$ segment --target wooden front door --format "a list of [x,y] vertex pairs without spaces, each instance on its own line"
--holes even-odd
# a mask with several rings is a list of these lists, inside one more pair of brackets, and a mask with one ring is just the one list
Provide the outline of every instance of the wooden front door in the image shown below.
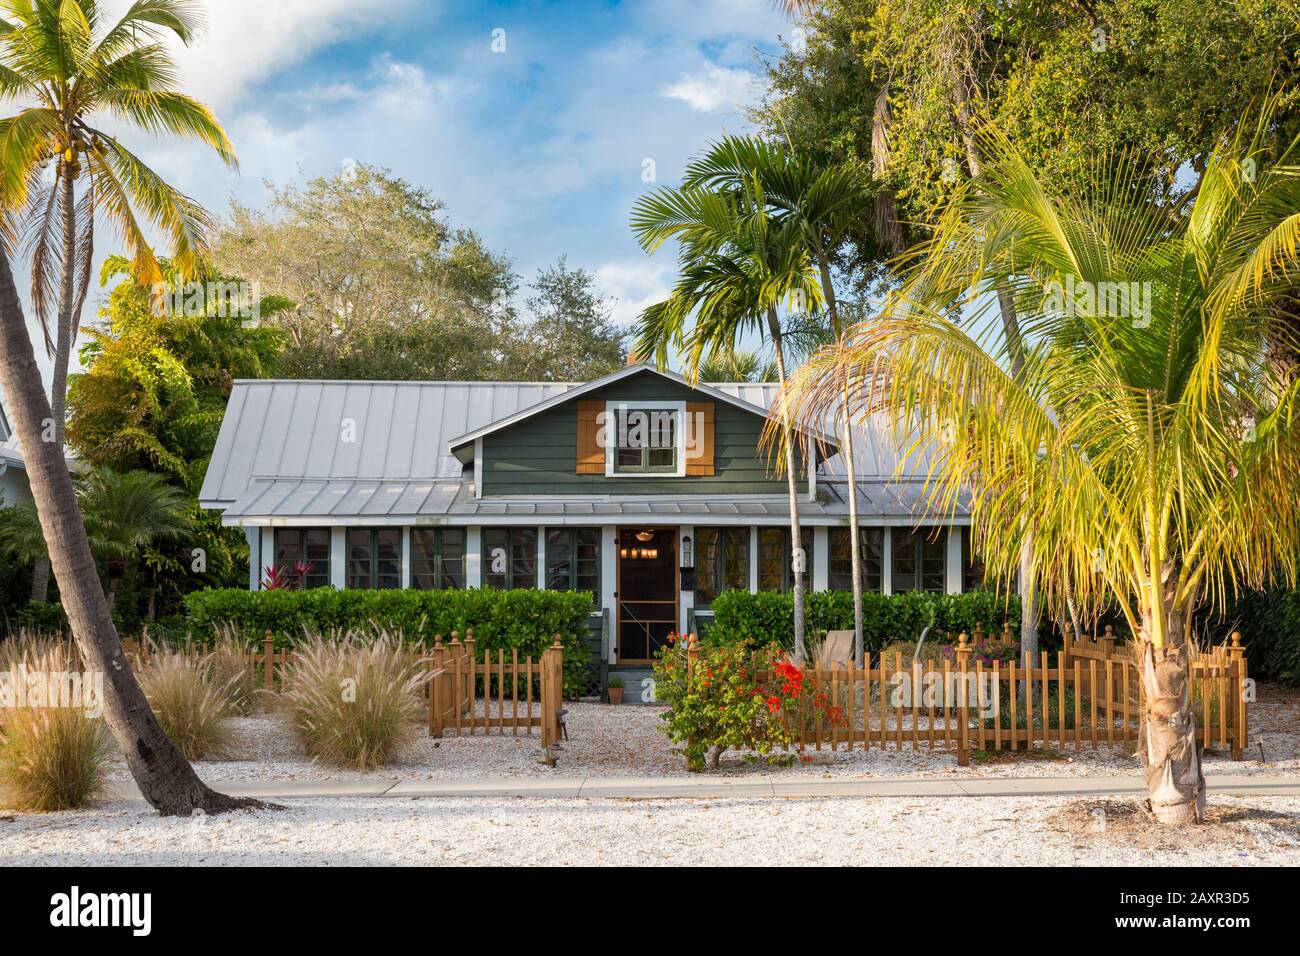
[[675,529],[619,528],[618,579],[616,596],[618,609],[618,663],[649,663],[670,634],[678,629],[678,565],[676,553],[677,534]]

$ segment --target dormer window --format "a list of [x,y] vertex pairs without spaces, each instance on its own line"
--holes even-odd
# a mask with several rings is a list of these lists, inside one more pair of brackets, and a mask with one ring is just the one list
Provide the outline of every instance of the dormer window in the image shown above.
[[681,476],[685,474],[686,457],[684,420],[685,402],[607,402],[603,423],[603,431],[607,477],[652,475],[661,476]]

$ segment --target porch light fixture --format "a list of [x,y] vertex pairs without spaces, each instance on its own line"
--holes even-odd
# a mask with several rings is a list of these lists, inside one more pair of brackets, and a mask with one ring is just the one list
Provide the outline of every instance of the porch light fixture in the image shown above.
[[644,543],[648,543],[654,539],[655,533],[653,530],[648,529],[637,532],[635,536],[637,540]]
[[686,568],[693,568],[694,564],[693,545],[691,535],[685,535],[682,539],[682,548],[681,567]]

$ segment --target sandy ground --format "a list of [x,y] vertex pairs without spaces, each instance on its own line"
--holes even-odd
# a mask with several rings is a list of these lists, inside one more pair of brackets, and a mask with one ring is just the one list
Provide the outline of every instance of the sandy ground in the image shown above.
[[1014,798],[627,801],[623,800],[377,799],[291,800],[283,811],[229,814],[211,818],[168,819],[141,812],[140,804],[117,803],[73,813],[0,818],[0,864],[83,865],[668,865],[770,865],[774,864],[893,865],[1222,865],[1300,865],[1300,798],[1211,798],[1211,812],[1218,825],[1175,836],[1135,814],[1133,801]]
[[[374,776],[418,780],[552,776],[688,776],[683,760],[658,728],[662,706],[612,706],[590,703],[566,703],[570,740],[564,743],[556,769],[540,766],[538,736],[450,735],[436,741],[418,731],[401,762],[374,772]],[[959,770],[954,753],[911,748],[909,741],[902,750],[807,751],[810,762],[778,770],[781,774],[833,777],[916,776],[1043,777],[1110,775],[1139,770],[1138,760],[1121,747],[1051,749],[995,755]],[[261,715],[237,720],[238,738],[230,759],[196,764],[204,779],[358,779],[367,775],[314,763],[301,753],[284,721],[276,715]],[[1259,699],[1251,708],[1251,742],[1242,761],[1232,761],[1227,753],[1206,752],[1206,773],[1267,775],[1300,772],[1300,690],[1261,684]],[[748,762],[738,752],[724,755],[719,773],[727,776],[771,772],[765,764]],[[128,776],[125,764],[119,762],[112,775],[119,780]]]

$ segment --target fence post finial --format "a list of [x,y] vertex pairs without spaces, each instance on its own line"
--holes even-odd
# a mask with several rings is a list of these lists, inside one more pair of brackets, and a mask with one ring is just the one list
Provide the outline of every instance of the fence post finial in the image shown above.
[[439,650],[442,646],[443,639],[441,634],[435,634],[434,641],[434,647]]
[[1005,643],[1013,643],[1013,638],[1010,623],[1008,619],[1004,619],[1002,633],[1002,641]]

